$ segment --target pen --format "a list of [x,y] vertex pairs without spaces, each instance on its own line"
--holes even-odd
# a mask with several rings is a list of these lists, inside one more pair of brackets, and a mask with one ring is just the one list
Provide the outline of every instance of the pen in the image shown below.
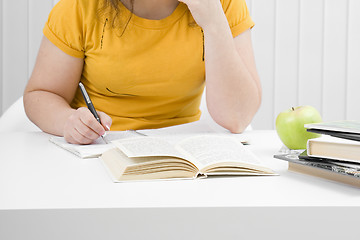
[[[79,86],[84,99],[88,108],[93,115],[100,124],[101,124],[100,118],[99,117],[89,96],[84,86],[81,82],[79,82]],[[108,144],[108,143],[104,137],[104,136],[105,135],[101,136],[105,143]]]

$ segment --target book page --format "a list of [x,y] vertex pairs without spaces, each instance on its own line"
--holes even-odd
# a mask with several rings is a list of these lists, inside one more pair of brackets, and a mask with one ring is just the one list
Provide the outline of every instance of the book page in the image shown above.
[[[164,138],[170,137],[172,138],[177,136],[184,139],[185,138],[201,134],[214,134],[234,137],[243,143],[249,143],[249,138],[243,134],[234,134],[224,129],[223,131],[215,130],[205,122],[201,121],[196,121],[194,122],[168,127],[158,129],[154,129],[138,130],[136,132],[152,137],[166,137]],[[171,138],[169,140],[173,142]]]
[[129,157],[139,157],[162,156],[168,156],[181,158],[186,159],[185,155],[184,155],[176,149],[174,145],[164,139],[155,137],[135,137],[137,138],[124,139],[112,142],[117,147]]
[[184,140],[177,144],[177,149],[185,154],[200,170],[210,165],[226,162],[242,163],[261,166],[261,163],[255,155],[244,146],[232,137],[215,135],[211,135],[202,135],[189,138]]
[[190,133],[194,134],[205,133],[214,133],[215,131],[208,126],[208,125],[200,121],[195,121],[197,122],[194,122],[178,125],[162,128],[157,129],[153,129],[137,130],[137,132],[139,132],[145,135],[150,136],[161,136],[175,134]]

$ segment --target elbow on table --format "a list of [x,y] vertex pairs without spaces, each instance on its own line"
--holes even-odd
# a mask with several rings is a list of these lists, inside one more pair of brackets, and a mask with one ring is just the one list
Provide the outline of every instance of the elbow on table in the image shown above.
[[242,116],[228,116],[224,118],[220,119],[213,118],[216,123],[228,130],[232,133],[239,134],[237,133],[242,133],[249,125],[251,122],[252,118],[246,117]]
[[258,109],[258,107],[251,110],[235,111],[225,111],[221,113],[223,114],[214,114],[210,114],[215,122],[228,130],[232,133],[242,133],[250,124]]
[[237,121],[233,121],[232,123],[228,123],[228,125],[227,126],[223,126],[227,129],[232,133],[237,134],[244,132],[244,131],[248,126],[250,123],[251,122],[241,121],[243,120],[239,120]]
[[246,129],[251,123],[255,115],[259,108],[260,103],[249,108],[231,109],[226,109],[226,111],[222,111],[221,113],[217,112],[217,114],[212,115],[210,111],[210,114],[214,120],[218,124],[223,127],[230,131],[232,133],[236,133],[236,134],[244,132]]
[[236,112],[229,116],[226,120],[222,126],[229,130],[232,133],[242,133],[251,123],[256,113],[259,109],[261,104],[261,92],[259,95],[258,101],[255,102],[257,103],[254,103],[253,107],[246,110],[244,108],[242,111]]
[[29,96],[28,96],[29,94],[26,90],[23,95],[23,102],[24,110],[26,115],[30,120],[30,114],[31,116],[30,112],[29,108],[30,108],[29,100]]

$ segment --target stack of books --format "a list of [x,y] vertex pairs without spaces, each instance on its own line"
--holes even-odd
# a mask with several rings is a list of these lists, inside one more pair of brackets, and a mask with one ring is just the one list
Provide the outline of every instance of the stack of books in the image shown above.
[[290,151],[290,153],[282,154],[278,154],[273,157],[288,161],[289,163],[289,170],[320,177],[352,185],[360,188],[360,122],[356,121],[335,121],[333,122],[326,122],[304,125],[307,131],[321,134],[322,137],[308,140],[307,149],[304,151]]

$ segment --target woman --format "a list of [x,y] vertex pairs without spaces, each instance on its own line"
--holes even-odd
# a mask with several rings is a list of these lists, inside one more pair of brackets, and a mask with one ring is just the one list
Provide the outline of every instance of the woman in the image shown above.
[[[235,133],[242,132],[251,121],[261,102],[261,87],[254,60],[251,42],[250,29],[253,25],[244,0],[61,0],[53,9],[44,28],[44,37],[41,44],[35,67],[24,93],[24,105],[28,117],[45,132],[61,136],[71,143],[88,144],[104,134],[106,130],[117,130],[158,128],[190,122],[198,120],[200,116],[199,106],[203,89],[206,81],[206,99],[209,112],[213,119],[220,125]],[[84,84],[100,116],[101,125],[87,108],[78,87],[79,80]]]

